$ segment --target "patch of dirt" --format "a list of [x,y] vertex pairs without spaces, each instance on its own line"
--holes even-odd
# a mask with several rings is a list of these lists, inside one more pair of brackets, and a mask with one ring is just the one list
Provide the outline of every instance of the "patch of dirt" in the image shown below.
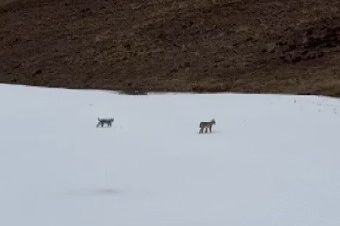
[[155,91],[226,92],[318,94],[340,96],[340,2],[336,0],[325,1],[321,0],[260,0],[256,1],[240,0],[107,0],[100,1],[84,0],[19,0],[4,4],[0,2],[0,82],[55,87],[106,89],[144,92]]
[[0,6],[4,6],[14,2],[17,0],[0,0]]

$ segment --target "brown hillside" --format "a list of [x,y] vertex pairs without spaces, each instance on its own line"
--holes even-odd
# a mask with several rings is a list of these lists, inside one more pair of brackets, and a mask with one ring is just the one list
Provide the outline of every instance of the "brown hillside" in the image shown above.
[[60,87],[115,89],[134,90],[216,92],[220,91],[319,94],[340,96],[340,0],[332,0],[180,0],[20,0],[14,1],[0,0],[0,82]]

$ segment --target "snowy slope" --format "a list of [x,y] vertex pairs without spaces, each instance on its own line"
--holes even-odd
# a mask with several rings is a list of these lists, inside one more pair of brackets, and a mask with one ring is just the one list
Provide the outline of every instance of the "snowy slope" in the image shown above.
[[[79,91],[0,85],[0,225],[9,226],[222,226],[340,226],[340,101],[337,99],[309,96],[249,95],[223,94],[213,95],[168,94],[164,95],[130,96],[101,91]],[[213,119],[217,120],[212,134],[198,134],[198,125],[200,121]],[[97,117],[116,117],[112,128],[96,128]]]

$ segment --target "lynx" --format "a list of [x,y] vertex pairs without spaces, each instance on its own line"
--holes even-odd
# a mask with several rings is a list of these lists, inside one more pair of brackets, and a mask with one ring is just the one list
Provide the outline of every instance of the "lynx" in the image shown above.
[[204,132],[207,133],[209,129],[210,134],[212,130],[212,125],[216,124],[215,120],[213,119],[212,121],[208,122],[201,122],[199,126],[200,130],[199,129],[199,133],[203,133],[203,129],[204,130],[205,130]]
[[114,118],[108,119],[102,119],[98,118],[98,123],[96,127],[100,127],[98,126],[104,127],[104,126],[106,123],[108,127],[111,127],[112,125],[113,120],[114,122]]

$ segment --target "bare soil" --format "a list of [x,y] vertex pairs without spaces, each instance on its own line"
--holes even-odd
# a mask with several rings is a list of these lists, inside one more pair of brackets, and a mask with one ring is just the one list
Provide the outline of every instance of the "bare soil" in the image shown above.
[[162,0],[97,0],[0,0],[0,82],[55,87],[108,89],[112,90],[147,91],[226,92],[313,94],[340,96],[340,0],[334,0]]

